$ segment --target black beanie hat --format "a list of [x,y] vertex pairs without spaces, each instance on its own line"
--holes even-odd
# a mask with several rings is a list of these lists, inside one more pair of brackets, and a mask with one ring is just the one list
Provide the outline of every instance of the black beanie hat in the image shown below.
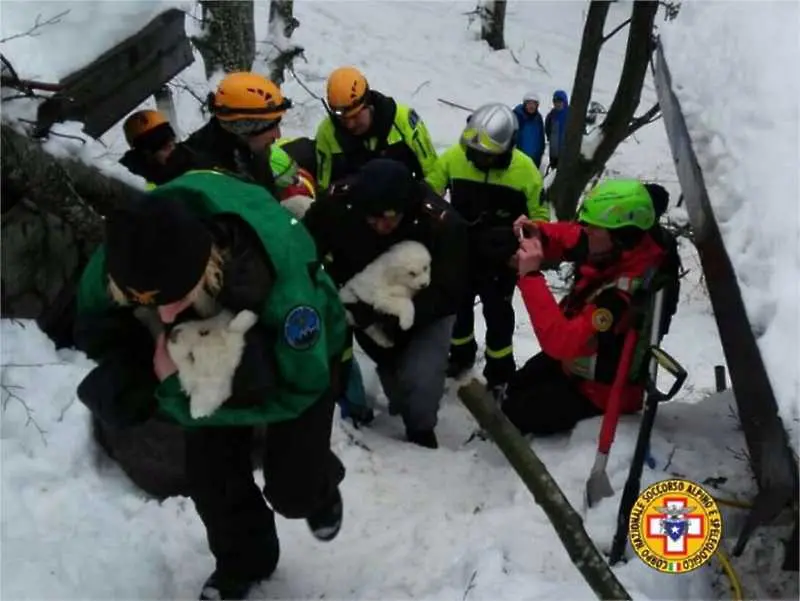
[[351,189],[350,199],[354,208],[363,214],[369,216],[380,216],[390,212],[401,213],[408,209],[417,198],[421,196],[420,188],[407,167],[399,161],[389,159],[379,158],[368,161],[357,173]]
[[125,208],[115,210],[106,218],[106,266],[108,275],[132,303],[151,305],[165,305],[181,300],[197,286],[204,274],[211,254],[213,240],[209,231],[198,217],[179,200],[163,194],[159,196],[149,196],[131,201]]

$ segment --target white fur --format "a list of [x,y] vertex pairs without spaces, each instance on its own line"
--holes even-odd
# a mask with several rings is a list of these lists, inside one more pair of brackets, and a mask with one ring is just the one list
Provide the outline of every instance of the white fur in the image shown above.
[[308,196],[302,195],[294,195],[281,201],[281,205],[292,213],[296,217],[299,219],[303,218],[306,212],[314,201],[314,199]]
[[[398,317],[400,329],[407,330],[413,326],[415,315],[412,299],[416,292],[430,285],[430,271],[431,257],[425,246],[416,241],[404,241],[394,245],[347,282],[340,290],[340,298],[345,305],[361,301],[373,307],[376,311]],[[377,325],[365,329],[365,333],[373,338],[376,343],[383,347],[390,347],[394,345]],[[348,314],[348,319],[352,322],[352,317]]]
[[190,413],[193,418],[207,417],[215,411],[231,396],[233,376],[242,356],[245,346],[244,335],[258,321],[258,317],[254,312],[244,310],[235,315],[225,310],[210,319],[185,322],[174,327],[168,336],[167,350],[178,368],[178,375],[182,388],[190,398]]

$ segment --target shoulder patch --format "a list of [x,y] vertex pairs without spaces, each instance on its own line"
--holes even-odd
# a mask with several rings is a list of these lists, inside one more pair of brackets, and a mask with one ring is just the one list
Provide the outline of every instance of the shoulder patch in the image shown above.
[[299,305],[289,311],[286,315],[283,326],[283,335],[286,342],[292,349],[301,351],[311,349],[319,339],[321,334],[322,322],[319,314],[315,308],[307,305]]
[[610,310],[603,308],[596,308],[592,314],[592,325],[597,332],[605,332],[609,330],[613,324],[614,318]]
[[412,129],[415,129],[417,125],[421,120],[419,114],[413,109],[409,109],[408,117],[408,121],[409,125]]

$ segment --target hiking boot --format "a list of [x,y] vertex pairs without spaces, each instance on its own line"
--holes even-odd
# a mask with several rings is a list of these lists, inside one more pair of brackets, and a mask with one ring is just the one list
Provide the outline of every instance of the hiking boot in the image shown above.
[[434,430],[418,430],[416,431],[407,429],[406,433],[407,441],[422,447],[432,449],[438,449],[438,441]]
[[449,378],[457,379],[466,374],[474,366],[475,362],[474,358],[470,361],[456,361],[451,358],[448,362],[446,376]]
[[223,574],[219,570],[215,570],[204,584],[198,600],[245,600],[250,590],[260,582],[260,580],[252,580]]
[[313,514],[306,519],[310,529],[314,537],[321,541],[327,542],[333,540],[337,535],[341,527],[343,516],[343,501],[338,486],[331,500]]

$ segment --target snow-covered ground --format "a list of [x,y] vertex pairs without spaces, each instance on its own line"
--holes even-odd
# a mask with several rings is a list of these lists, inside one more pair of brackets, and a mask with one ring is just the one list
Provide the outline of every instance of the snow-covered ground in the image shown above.
[[[360,432],[364,447],[355,445],[337,422],[332,443],[349,470],[343,485],[346,524],[336,541],[325,546],[311,538],[304,523],[278,519],[283,559],[274,577],[251,596],[256,599],[589,599],[593,595],[566,554],[545,516],[492,443],[476,441],[464,445],[475,424],[452,392],[443,402],[438,431],[443,448],[433,453],[402,443],[400,422],[381,412],[372,428]],[[33,323],[5,321],[0,326],[2,345],[2,543],[0,597],[8,599],[192,598],[213,566],[200,522],[189,499],[149,500],[135,489],[120,470],[98,450],[90,435],[87,410],[75,398],[75,386],[91,367],[82,354],[55,350]],[[547,111],[552,90],[571,87],[586,5],[580,2],[509,2],[506,33],[510,51],[494,52],[476,40],[477,24],[467,25],[471,3],[296,2],[297,42],[305,47],[308,63],[297,62],[297,74],[310,89],[321,95],[328,72],[345,63],[364,69],[373,87],[412,104],[424,118],[440,150],[457,141],[466,113],[437,101],[441,98],[469,106],[495,100],[515,104],[527,90],[538,89]],[[700,481],[713,478],[723,497],[750,498],[755,491],[745,463],[736,456],[744,446],[729,394],[713,395],[713,365],[725,363],[696,257],[687,243],[682,250],[689,274],[684,282],[682,305],[663,344],[691,373],[682,395],[662,409],[653,436],[652,451],[657,467],[644,473],[643,486],[675,473]],[[21,38],[1,45],[24,79],[54,79],[96,55],[121,34],[122,10],[134,30],[155,13],[154,3],[106,2],[69,3],[72,37],[111,21],[115,30],[66,43],[56,24],[32,39]],[[635,599],[701,599],[729,597],[716,563],[686,575],[662,575],[635,559],[614,570]],[[532,443],[569,499],[579,508],[584,485],[595,451],[599,420],[587,420],[568,435]],[[662,126],[646,127],[622,146],[608,167],[613,172],[660,181],[678,197],[678,185]],[[798,596],[775,571],[780,559],[774,545],[755,541],[738,564],[750,597]],[[118,125],[104,136],[103,145],[53,138],[47,145],[55,152],[71,152],[130,182],[136,180],[115,163],[126,147]],[[44,19],[65,9],[61,2],[2,2],[2,39],[29,28],[39,12]],[[796,191],[777,166],[789,157],[772,154],[798,119],[778,132],[762,131],[765,142],[747,137],[752,163],[773,168],[775,190]],[[286,120],[285,135],[311,135],[324,110],[291,78],[284,89],[298,104]],[[634,445],[639,418],[631,416],[622,419],[607,471],[616,490],[621,491]],[[616,36],[600,58],[595,101],[610,104],[624,50],[624,36]],[[602,549],[611,542],[618,495],[588,512],[585,526]],[[516,354],[520,363],[539,350],[523,306],[517,298]],[[178,90],[179,129],[187,133],[202,124],[199,106],[190,94]],[[721,22],[732,5],[721,6],[698,26],[686,2],[674,31]],[[722,123],[718,138],[741,135],[748,121],[761,126],[771,113]],[[742,89],[713,89],[722,111],[736,94],[755,98],[746,73],[741,74]],[[202,97],[208,89],[199,60],[179,78]],[[363,361],[368,390],[386,407],[368,360]],[[628,1],[611,6],[608,29],[627,18]],[[267,3],[257,4],[258,40],[266,39]],[[777,98],[786,88],[777,87],[766,108],[796,100],[797,93]],[[5,116],[30,115],[31,105],[4,106]],[[750,192],[749,186],[737,191],[770,204],[777,196]],[[642,110],[655,101],[652,82],[647,81]],[[755,58],[739,63],[743,69],[765,70]],[[728,529],[735,534],[741,512],[728,515]],[[75,134],[81,127],[67,123],[55,130]],[[771,368],[781,363],[768,354],[782,351],[764,347]],[[745,184],[763,181],[759,173],[743,176]],[[673,71],[688,70],[676,55]],[[47,52],[60,39],[59,54]],[[685,60],[695,67],[700,61],[687,55]]]

